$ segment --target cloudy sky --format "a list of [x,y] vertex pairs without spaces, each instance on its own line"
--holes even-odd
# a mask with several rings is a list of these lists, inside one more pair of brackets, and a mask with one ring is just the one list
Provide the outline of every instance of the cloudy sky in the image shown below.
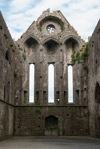
[[54,65],[52,64],[50,64],[48,68],[48,101],[49,103],[53,103],[54,101]]
[[35,68],[34,64],[30,64],[29,75],[29,102],[34,102],[34,81],[35,77],[34,79],[35,75],[34,77]]
[[52,12],[53,11],[57,10],[61,10],[64,15],[70,23],[76,29],[83,39],[87,40],[87,37],[91,35],[100,17],[100,0],[0,0],[0,9],[2,12],[10,31],[13,38],[13,39],[17,40],[21,35],[29,26],[33,21],[37,19],[42,12],[42,11],[48,9],[46,8],[50,8]]

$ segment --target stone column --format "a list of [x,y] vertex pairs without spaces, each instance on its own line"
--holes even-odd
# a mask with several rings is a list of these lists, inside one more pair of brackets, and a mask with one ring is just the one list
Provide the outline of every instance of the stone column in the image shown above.
[[63,51],[64,50],[60,49],[60,98],[59,96],[60,100],[60,105],[63,105]]
[[43,75],[42,77],[43,64],[43,49],[41,45],[40,54],[40,84],[39,97],[40,105],[43,105],[43,77],[42,79]]

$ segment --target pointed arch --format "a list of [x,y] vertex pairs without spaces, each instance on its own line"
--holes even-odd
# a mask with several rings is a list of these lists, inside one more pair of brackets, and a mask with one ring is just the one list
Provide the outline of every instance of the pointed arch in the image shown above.
[[63,38],[62,43],[65,44],[68,40],[72,40],[72,42],[77,43],[79,46],[80,44],[78,38],[72,35],[70,35],[68,36]]
[[41,31],[41,26],[42,26],[44,22],[49,21],[56,22],[60,25],[62,30],[64,29],[64,23],[60,18],[55,16],[50,15],[48,16],[47,16],[41,19],[39,23],[39,28]]
[[39,44],[37,40],[35,39],[36,38],[30,37],[25,41],[25,45],[28,47],[31,47],[33,45],[38,45]]
[[25,46],[30,47],[31,47],[31,45],[35,43],[36,44],[38,45],[41,44],[39,39],[35,36],[33,34],[29,34],[31,35],[27,35],[26,38],[25,36],[23,41],[22,41]]
[[55,40],[51,38],[50,38],[46,40],[45,39],[44,46],[48,52],[53,51],[54,52],[58,49],[59,45],[58,41]]
[[59,45],[60,43],[57,39],[53,37],[48,37],[50,38],[46,38],[46,39],[42,41],[43,46],[44,45],[49,42],[51,41],[54,42]]

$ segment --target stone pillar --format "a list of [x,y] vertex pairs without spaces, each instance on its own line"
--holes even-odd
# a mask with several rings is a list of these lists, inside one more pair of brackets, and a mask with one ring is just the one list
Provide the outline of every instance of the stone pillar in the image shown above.
[[60,105],[63,105],[63,51],[64,50],[60,49],[60,98],[59,96],[60,100]]
[[43,77],[42,79],[43,75],[42,77],[43,73],[42,75],[43,66],[43,62],[42,64],[43,60],[43,49],[41,47],[40,52],[40,83],[39,96],[40,105],[43,105]]
[[69,60],[68,55],[68,51],[66,46],[64,44],[63,49],[63,96],[64,94],[63,103],[64,105],[68,104],[68,58]]

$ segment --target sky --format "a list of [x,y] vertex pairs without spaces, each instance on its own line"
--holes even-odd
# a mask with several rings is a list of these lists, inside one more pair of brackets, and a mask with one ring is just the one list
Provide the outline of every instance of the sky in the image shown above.
[[73,102],[73,68],[70,64],[68,67],[68,102],[74,103]]
[[48,101],[49,103],[53,103],[54,101],[54,65],[52,64],[51,63],[48,67]]
[[34,87],[35,79],[35,74],[34,76],[35,72],[35,65],[34,64],[30,64],[29,71],[29,100],[30,104],[32,101],[34,104],[34,89],[35,85]]
[[[99,20],[100,16],[100,0],[0,0],[0,10],[1,10],[8,27],[13,39],[16,40],[22,35],[31,24],[34,20],[35,20],[41,15],[43,11],[48,9],[49,7],[52,13],[52,11],[60,10],[69,22],[76,30],[82,38],[86,41],[87,41],[89,36],[91,36]],[[52,75],[50,79],[51,80],[52,79],[53,81],[50,81],[49,85],[52,87],[50,88],[49,86],[50,93],[50,100],[52,103],[54,96],[54,90],[53,90],[54,80],[51,78],[54,78],[54,72],[52,67],[51,69]],[[34,92],[31,91],[34,90],[34,79],[33,80],[33,84],[30,83],[30,101],[31,103],[34,99]],[[71,101],[73,97],[73,93],[71,92],[73,85],[74,84],[70,84],[70,92],[71,94],[69,96]],[[30,77],[30,78],[34,78],[34,70],[34,66],[32,66],[32,71]],[[71,70],[72,71],[70,67],[69,73]],[[49,77],[51,75],[50,73]],[[69,81],[72,82],[72,80]]]
[[46,9],[50,8],[51,12],[53,11],[60,10],[66,18],[84,40],[87,41],[88,37],[91,36],[95,28],[100,17],[100,0],[0,0],[0,10],[1,10],[3,15],[11,34],[13,39],[16,40],[22,35],[31,24],[34,20],[35,20],[41,15],[42,11],[46,10]]
[[[48,102],[50,103],[54,103],[54,65],[52,64],[50,64],[48,68]],[[30,64],[29,77],[29,101],[30,103],[34,103],[34,90],[35,76],[34,77],[35,71],[35,66],[34,64]],[[70,64],[68,67],[68,102],[73,102],[73,72],[72,67]],[[58,101],[61,99],[57,99]]]

